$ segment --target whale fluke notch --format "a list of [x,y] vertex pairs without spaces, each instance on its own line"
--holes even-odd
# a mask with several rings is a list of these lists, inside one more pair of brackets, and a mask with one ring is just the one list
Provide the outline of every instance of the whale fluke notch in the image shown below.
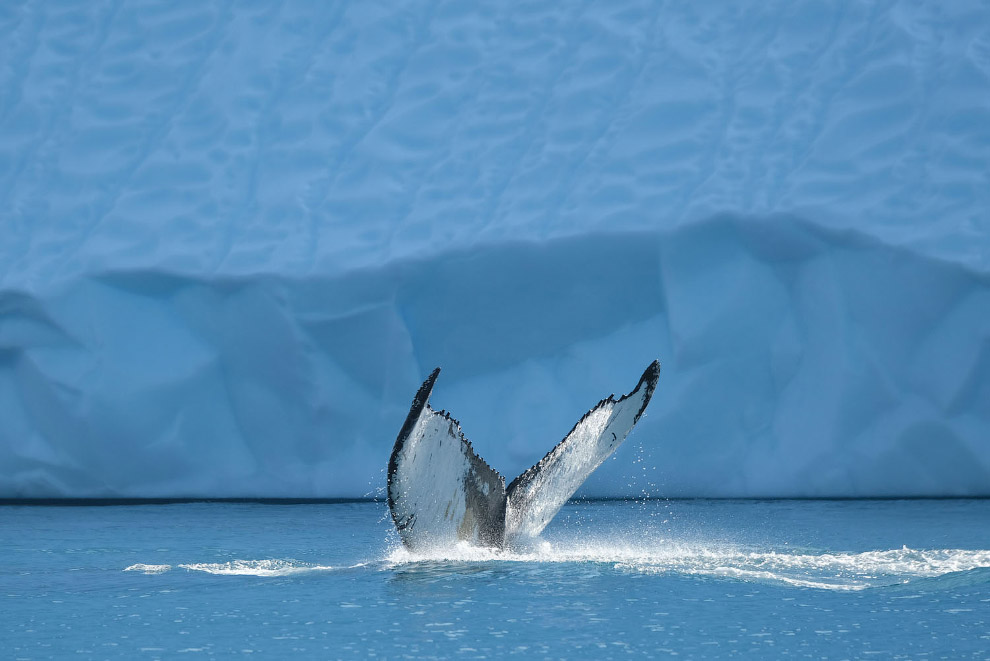
[[413,551],[448,547],[460,541],[500,548],[516,540],[538,535],[592,472],[619,447],[643,413],[658,382],[660,363],[655,360],[646,370],[634,390],[618,399],[611,395],[592,408],[543,459],[516,478],[506,490],[504,478],[476,454],[457,421],[444,411],[433,411],[428,401],[441,368],[436,368],[419,389],[393,448],[388,467],[388,502],[392,518],[404,544]]

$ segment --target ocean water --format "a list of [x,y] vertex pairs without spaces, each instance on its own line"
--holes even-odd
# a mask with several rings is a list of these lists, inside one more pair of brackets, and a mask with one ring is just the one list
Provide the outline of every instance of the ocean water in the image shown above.
[[184,658],[188,656],[243,655],[255,658],[379,658],[424,657],[623,658],[628,656],[858,658],[990,658],[990,500],[802,501],[649,500],[569,502],[532,548],[502,553],[462,547],[417,557],[400,547],[383,503],[297,504],[215,503],[121,506],[7,506],[0,508],[3,562],[0,566],[0,649],[4,658]]

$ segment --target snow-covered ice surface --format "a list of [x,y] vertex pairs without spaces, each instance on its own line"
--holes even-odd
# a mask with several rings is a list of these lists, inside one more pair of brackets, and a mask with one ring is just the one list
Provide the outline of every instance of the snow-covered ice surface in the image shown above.
[[437,364],[445,370],[435,395],[464,422],[478,453],[503,474],[516,475],[544,455],[597,400],[629,384],[654,357],[664,362],[655,401],[626,446],[585,484],[585,495],[846,496],[990,494],[990,7],[980,2],[665,4],[646,1],[602,3],[296,3],[254,6],[195,3],[4,3],[0,19],[0,496],[360,496],[384,485],[384,464],[417,386]]

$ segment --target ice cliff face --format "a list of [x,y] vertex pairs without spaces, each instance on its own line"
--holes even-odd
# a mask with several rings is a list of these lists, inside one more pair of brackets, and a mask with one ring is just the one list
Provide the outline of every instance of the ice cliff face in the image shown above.
[[626,387],[654,357],[664,363],[654,402],[626,445],[587,482],[587,495],[845,496],[990,494],[990,10],[978,4],[764,4],[757,8],[674,6],[632,2],[579,5],[294,5],[273,8],[25,3],[0,10],[0,496],[362,496],[382,486],[389,451],[419,383],[438,364],[445,369],[432,401],[454,413],[479,452],[501,473],[515,475],[540,459],[598,399]]

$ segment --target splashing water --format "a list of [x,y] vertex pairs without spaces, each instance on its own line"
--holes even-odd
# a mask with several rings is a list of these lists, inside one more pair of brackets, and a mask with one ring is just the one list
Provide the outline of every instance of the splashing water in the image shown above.
[[[748,582],[775,584],[838,591],[854,591],[909,583],[917,579],[931,578],[979,569],[990,569],[990,550],[940,549],[920,550],[907,548],[850,553],[825,552],[820,553],[749,549],[729,546],[667,545],[662,548],[612,544],[599,542],[580,545],[555,545],[540,539],[526,550],[502,551],[463,544],[426,553],[413,553],[402,547],[392,548],[381,560],[336,567],[287,559],[237,560],[219,563],[183,563],[176,566],[185,570],[223,576],[279,577],[366,567],[373,570],[406,570],[444,565],[454,570],[468,565],[481,568],[499,563],[588,563],[605,566],[621,572],[661,575],[713,577]],[[139,563],[126,567],[125,571],[159,574],[172,570],[172,566]]]
[[990,550],[939,549],[935,550],[918,550],[907,548],[850,553],[798,553],[730,547],[710,547],[687,545],[671,545],[662,549],[600,544],[555,547],[542,541],[535,549],[518,552],[476,548],[466,545],[427,554],[413,554],[403,548],[395,548],[385,559],[385,567],[396,568],[417,563],[474,563],[497,562],[540,563],[596,563],[613,566],[615,570],[638,573],[721,577],[753,582],[782,584],[830,590],[849,591],[907,583],[913,580],[990,567]]
[[[981,537],[957,540],[963,544],[927,545],[937,537],[910,533],[911,529],[937,531],[941,521],[959,517],[958,529],[971,531],[982,510],[981,503],[678,503],[626,503],[571,504],[555,530],[505,551],[462,543],[412,553],[393,534],[385,550],[357,549],[353,555],[339,557],[318,552],[301,561],[286,556],[263,559],[224,559],[220,561],[185,556],[170,558],[172,564],[145,561],[125,567],[127,571],[152,575],[180,571],[218,576],[289,577],[350,570],[372,575],[401,573],[405,577],[429,578],[433,575],[520,570],[527,575],[543,568],[560,577],[560,571],[590,571],[617,578],[628,575],[716,580],[843,592],[911,585],[936,587],[950,581],[972,584],[990,583],[990,549]],[[875,531],[881,533],[868,540],[848,535],[849,531]],[[768,520],[780,534],[759,535]]]

